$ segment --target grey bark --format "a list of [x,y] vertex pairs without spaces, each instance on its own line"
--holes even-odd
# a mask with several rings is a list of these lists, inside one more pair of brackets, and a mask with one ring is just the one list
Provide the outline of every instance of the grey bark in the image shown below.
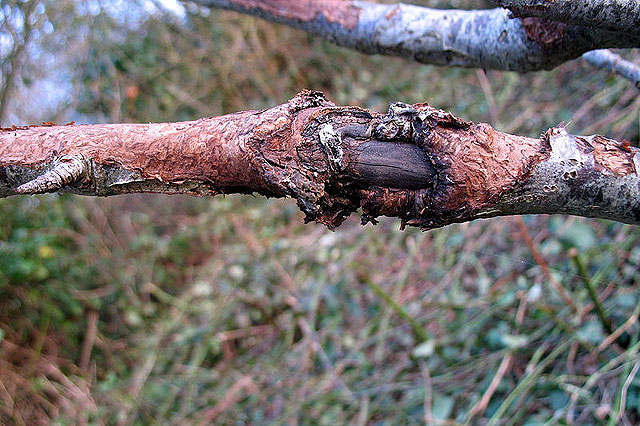
[[[606,173],[598,164],[594,148],[600,143],[597,139],[605,139],[600,136],[578,136],[570,134],[562,128],[553,128],[545,136],[549,142],[551,152],[548,159],[536,165],[525,185],[513,192],[504,195],[498,204],[512,214],[529,214],[533,213],[544,214],[566,214],[597,218],[604,218],[632,224],[640,225],[640,154],[636,148],[631,158],[634,172],[627,175],[616,173]],[[631,147],[621,148],[631,151]]]
[[[543,21],[536,18],[512,19],[510,12],[505,9],[475,10],[441,10],[403,4],[388,5],[348,0],[344,2],[357,11],[357,21],[350,25],[332,19],[328,13],[320,11],[312,17],[301,17],[288,12],[294,1],[216,0],[190,0],[203,6],[237,11],[298,28],[336,43],[369,54],[383,54],[399,56],[429,64],[520,71],[533,71],[553,68],[590,50],[604,48],[640,47],[640,34],[623,33]],[[298,0],[315,7],[321,0]]]
[[517,17],[538,17],[574,25],[581,25],[595,29],[640,34],[640,3],[636,0],[499,0],[500,5],[511,10]]
[[596,50],[585,53],[582,57],[590,64],[595,67],[615,73],[633,82],[638,89],[640,89],[640,67],[634,63],[626,60],[608,50],[604,49],[605,50]]

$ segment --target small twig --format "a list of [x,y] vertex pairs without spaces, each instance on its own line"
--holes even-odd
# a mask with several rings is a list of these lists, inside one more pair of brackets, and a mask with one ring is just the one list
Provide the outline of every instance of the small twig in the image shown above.
[[333,366],[330,359],[324,350],[315,332],[305,317],[301,316],[298,320],[298,324],[301,330],[310,343],[310,346],[313,353],[317,355],[325,371],[334,375],[334,381],[337,387],[348,400],[352,402],[356,400],[354,393],[344,382],[341,378],[338,369]]
[[609,319],[606,314],[587,271],[586,267],[576,248],[572,248],[569,253],[569,254],[577,268],[580,276],[585,285],[590,298],[593,303],[601,323],[608,334],[613,334],[613,328]]
[[[513,354],[510,350],[503,358],[489,386],[481,398],[471,409],[467,419],[467,423],[475,416],[485,412],[490,401],[497,388],[501,382],[504,376],[509,369],[513,360]],[[523,323],[527,305],[527,297],[522,294],[516,314],[516,323],[519,327]]]
[[52,168],[32,180],[20,185],[14,191],[19,194],[36,194],[50,192],[54,192],[64,188],[69,185],[80,181],[84,179],[89,175],[91,168],[89,161],[82,155],[66,155],[54,160]]
[[92,309],[87,311],[86,317],[87,319],[87,325],[84,337],[79,365],[82,371],[88,372],[89,368],[92,350],[96,339],[97,331],[97,325],[99,316],[98,311]]
[[601,352],[609,346],[614,342],[625,332],[631,327],[638,321],[638,316],[640,313],[640,302],[634,310],[632,314],[625,323],[604,339],[601,344],[597,348],[597,352]]
[[572,339],[570,339],[559,345],[552,351],[541,361],[540,360],[545,351],[543,347],[539,348],[534,354],[530,363],[527,368],[527,375],[521,379],[517,386],[512,391],[509,395],[508,394],[487,424],[493,426],[498,424],[508,409],[518,396],[522,394],[526,394],[529,390],[536,382],[538,378],[547,367],[572,343]]
[[494,126],[500,127],[498,121],[499,121],[495,99],[491,86],[490,82],[488,78],[485,70],[480,70],[476,70],[476,75],[478,79],[486,101],[489,112],[491,123]]
[[579,313],[580,311],[573,300],[562,286],[551,274],[548,264],[535,245],[527,227],[520,215],[516,220],[516,223],[519,229],[520,233],[536,262],[541,267],[546,278],[563,300],[575,313]]
[[360,408],[357,419],[357,426],[365,426],[367,423],[369,407],[369,398],[365,396],[364,395],[361,399]]
[[420,360],[420,367],[425,384],[424,411],[424,417],[425,425],[430,426],[435,425],[435,421],[433,415],[432,407],[433,399],[433,390],[431,376],[430,371],[428,367],[424,361]]
[[628,61],[607,49],[600,49],[587,52],[582,55],[582,58],[586,60],[591,65],[617,74],[633,82],[636,87],[640,90],[640,66],[630,61]]
[[249,395],[259,393],[260,391],[253,381],[251,376],[245,375],[240,378],[237,382],[233,384],[229,390],[225,392],[224,396],[215,406],[203,410],[196,414],[196,418],[199,418],[198,424],[209,424],[214,421],[216,417],[238,402],[241,396],[241,392],[244,391]]
[[416,339],[420,343],[425,342],[431,338],[421,325],[401,306],[382,288],[371,280],[365,280],[366,285],[369,286],[376,295],[385,301],[391,308],[395,312],[408,322]]
[[635,377],[637,373],[640,368],[640,361],[635,363],[633,368],[623,385],[620,396],[620,405],[618,413],[616,417],[616,424],[619,424],[620,419],[625,410],[626,401],[628,389]]
[[592,387],[601,379],[603,375],[615,368],[619,365],[632,359],[637,359],[638,352],[640,351],[640,342],[636,342],[636,343],[624,352],[612,359],[607,362],[604,366],[594,373],[589,376],[589,378],[583,386],[582,390],[586,392]]
[[513,355],[510,351],[503,358],[489,386],[481,398],[471,409],[469,413],[469,420],[476,415],[484,413],[492,397],[512,363]]

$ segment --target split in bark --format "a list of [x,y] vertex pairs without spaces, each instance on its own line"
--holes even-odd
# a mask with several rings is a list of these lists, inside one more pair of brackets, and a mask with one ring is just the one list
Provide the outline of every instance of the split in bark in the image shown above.
[[359,0],[190,0],[194,3],[207,7],[228,9],[252,15],[291,26],[365,53],[394,55],[430,64],[519,71],[530,71],[550,69],[594,49],[640,47],[640,32],[612,31],[549,21],[536,17],[514,19],[507,9],[473,10],[441,10],[403,4],[377,4]]
[[184,193],[202,196],[236,192],[295,198],[308,221],[314,220],[336,228],[349,214],[361,208],[363,223],[374,222],[379,215],[400,217],[403,224],[427,229],[492,216],[533,213],[557,213],[606,218],[628,223],[640,224],[640,149],[599,136],[573,136],[560,127],[548,130],[538,139],[500,133],[487,124],[475,124],[425,104],[392,103],[386,115],[351,106],[339,107],[326,100],[320,92],[304,91],[283,105],[261,111],[250,111],[180,123],[128,124],[9,128],[0,131],[0,196],[58,191],[102,196],[136,192]]

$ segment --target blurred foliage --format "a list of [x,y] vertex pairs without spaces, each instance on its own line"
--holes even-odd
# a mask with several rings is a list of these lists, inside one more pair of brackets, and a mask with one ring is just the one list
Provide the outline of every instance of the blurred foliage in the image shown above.
[[[334,233],[314,224],[303,225],[302,215],[291,201],[246,197],[191,198],[180,196],[142,195],[99,198],[49,195],[0,199],[0,424],[188,424],[192,423],[291,424],[636,424],[640,419],[639,335],[640,229],[619,223],[563,217],[502,218],[457,225],[425,233],[411,229],[399,233],[396,220],[383,220],[379,226],[360,227],[355,217]],[[173,121],[276,105],[305,87],[324,91],[334,102],[384,110],[390,101],[428,102],[472,120],[489,121],[502,130],[534,136],[563,120],[575,133],[599,133],[637,143],[640,130],[637,90],[628,83],[575,61],[550,72],[522,75],[506,72],[436,68],[387,57],[362,55],[284,27],[227,12],[206,11],[187,5],[183,15],[174,15],[153,2],[63,2],[37,2],[54,31],[36,36],[22,79],[28,78],[49,52],[64,52],[55,71],[71,78],[71,95],[51,114],[18,91],[11,102],[28,112],[22,120]],[[592,285],[614,330],[624,330],[611,338],[595,309],[588,287]],[[475,1],[423,2],[432,6],[478,6]],[[559,285],[569,294],[570,304],[558,294]]]

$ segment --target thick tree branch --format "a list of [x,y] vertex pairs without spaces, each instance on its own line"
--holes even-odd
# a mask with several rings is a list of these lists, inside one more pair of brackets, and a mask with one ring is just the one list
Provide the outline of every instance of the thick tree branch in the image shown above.
[[640,34],[640,3],[636,0],[515,0],[498,0],[501,6],[509,9],[518,17],[537,17],[574,25],[580,25],[596,29],[601,29],[613,31]]
[[552,128],[538,139],[500,133],[487,124],[474,124],[424,104],[392,104],[385,115],[355,107],[337,107],[319,93],[304,91],[287,103],[267,110],[246,112],[179,123],[98,125],[9,128],[0,131],[0,196],[58,191],[103,196],[134,192],[186,193],[200,196],[234,192],[294,197],[309,219],[334,227],[360,207],[364,223],[382,215],[400,217],[405,224],[428,228],[490,216],[532,213],[560,213],[604,218],[640,224],[640,149],[599,136],[573,136],[561,128]]
[[522,71],[550,69],[593,49],[617,47],[640,47],[640,34],[614,32],[545,21],[538,18],[511,19],[510,12],[504,9],[480,10],[440,10],[403,4],[387,5],[355,0],[190,0],[194,3],[209,7],[233,10],[292,26],[342,45],[367,53],[395,55],[430,64]]

